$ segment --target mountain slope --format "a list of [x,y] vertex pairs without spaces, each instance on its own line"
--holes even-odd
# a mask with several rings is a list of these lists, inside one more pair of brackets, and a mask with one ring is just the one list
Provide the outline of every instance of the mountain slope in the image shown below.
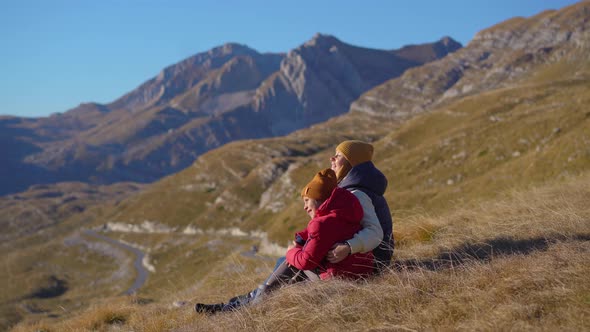
[[[588,57],[589,24],[587,18],[588,4],[583,2],[576,6],[571,6],[559,11],[547,11],[528,19],[516,18],[479,32],[466,47],[440,61],[436,61],[405,73],[401,80],[393,80],[367,93],[352,104],[351,110],[393,117],[406,117],[423,111],[454,98],[469,96],[488,90],[511,86],[530,73],[535,66],[547,63],[557,63],[562,61],[585,64]],[[576,73],[566,72],[563,77]],[[556,72],[556,79],[561,74]]]

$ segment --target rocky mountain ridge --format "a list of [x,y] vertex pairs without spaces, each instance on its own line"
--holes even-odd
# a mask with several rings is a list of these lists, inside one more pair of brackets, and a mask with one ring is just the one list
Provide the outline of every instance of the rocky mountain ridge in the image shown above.
[[406,118],[422,112],[438,104],[448,100],[475,94],[491,89],[507,86],[527,75],[531,67],[547,63],[555,63],[565,56],[575,61],[579,58],[587,59],[590,39],[590,24],[587,18],[590,7],[587,1],[558,11],[552,10],[543,12],[530,18],[514,18],[479,32],[467,46],[445,58],[408,71],[399,79],[390,82],[368,92],[351,105],[351,111],[358,111],[373,115]]
[[15,178],[8,172],[0,178],[1,194],[23,190],[31,184],[67,181],[80,181],[106,184],[121,181],[149,182],[187,167],[202,153],[235,140],[283,135],[348,111],[350,103],[368,89],[402,73],[407,69],[446,55],[462,46],[446,37],[439,42],[414,46],[397,51],[385,51],[362,48],[346,44],[334,37],[318,34],[308,42],[286,54],[261,54],[243,45],[227,44],[196,55],[166,68],[157,76],[112,103],[104,105],[93,103],[84,104],[65,113],[37,119],[6,117],[0,119],[0,145],[11,151],[3,162],[7,170],[22,170]]

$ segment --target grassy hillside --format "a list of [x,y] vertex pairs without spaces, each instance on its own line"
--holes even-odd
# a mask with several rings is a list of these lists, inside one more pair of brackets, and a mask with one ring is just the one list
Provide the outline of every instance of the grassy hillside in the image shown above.
[[449,201],[480,199],[484,197],[492,197],[509,188],[521,188],[578,173],[588,168],[590,161],[590,114],[587,108],[590,97],[588,72],[575,78],[547,80],[538,78],[554,70],[554,66],[548,66],[523,84],[462,99],[439,108],[436,112],[415,118],[395,132],[377,143],[377,162],[392,181],[395,189],[388,192],[388,198],[395,203],[399,210],[423,208],[430,211],[450,209]]
[[[590,210],[587,203],[590,198],[590,172],[582,175],[548,183],[525,191],[512,191],[500,197],[470,205],[458,206],[442,214],[418,214],[398,220],[396,263],[391,271],[375,279],[356,283],[340,281],[295,285],[279,291],[262,304],[231,313],[209,316],[193,314],[192,308],[173,308],[168,304],[180,294],[169,294],[163,302],[149,303],[137,297],[113,298],[97,303],[76,317],[55,323],[41,322],[17,327],[15,331],[139,330],[144,331],[178,330],[183,331],[221,331],[241,329],[265,331],[284,331],[304,329],[331,330],[353,329],[418,330],[430,329],[471,330],[587,330],[590,326],[588,318],[590,257]],[[201,280],[201,286],[179,293],[187,298],[216,301],[252,287],[261,273],[249,268],[248,258],[233,256],[222,262],[222,267],[240,266],[239,278],[229,274],[220,279],[220,270]],[[217,286],[213,290],[208,284],[214,280]]]
[[0,289],[0,330],[28,315],[53,315],[64,307],[79,308],[86,308],[95,297],[101,297],[105,294],[119,294],[134,277],[126,268],[131,261],[127,253],[115,250],[82,236],[79,230],[93,220],[100,219],[104,212],[121,200],[142,188],[141,184],[123,183],[107,186],[92,186],[81,183],[62,183],[55,186],[37,185],[20,194],[5,196],[0,199],[0,225],[3,229],[0,247],[0,279],[7,286]]

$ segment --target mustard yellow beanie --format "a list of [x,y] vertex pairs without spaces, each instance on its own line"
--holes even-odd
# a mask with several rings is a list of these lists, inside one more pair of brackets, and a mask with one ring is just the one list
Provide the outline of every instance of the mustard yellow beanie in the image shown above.
[[332,191],[336,188],[337,184],[336,175],[334,171],[328,168],[317,173],[314,177],[303,189],[301,193],[302,197],[306,196],[313,199],[320,201],[324,201],[331,196]]
[[372,159],[374,149],[372,145],[368,143],[362,141],[356,140],[349,140],[341,143],[336,147],[336,151],[338,151],[343,154],[346,159],[348,160],[352,167],[365,162],[373,160]]

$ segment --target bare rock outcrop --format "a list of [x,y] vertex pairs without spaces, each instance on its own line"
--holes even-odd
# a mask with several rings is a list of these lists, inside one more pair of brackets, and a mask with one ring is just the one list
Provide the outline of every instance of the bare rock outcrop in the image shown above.
[[467,46],[442,59],[408,71],[401,77],[392,80],[366,93],[351,105],[351,110],[376,115],[398,118],[406,118],[426,110],[450,98],[459,97],[505,86],[512,84],[536,66],[553,63],[564,57],[588,57],[588,52],[590,36],[589,31],[590,3],[582,2],[558,11],[547,11],[530,18],[514,18],[479,32]]

